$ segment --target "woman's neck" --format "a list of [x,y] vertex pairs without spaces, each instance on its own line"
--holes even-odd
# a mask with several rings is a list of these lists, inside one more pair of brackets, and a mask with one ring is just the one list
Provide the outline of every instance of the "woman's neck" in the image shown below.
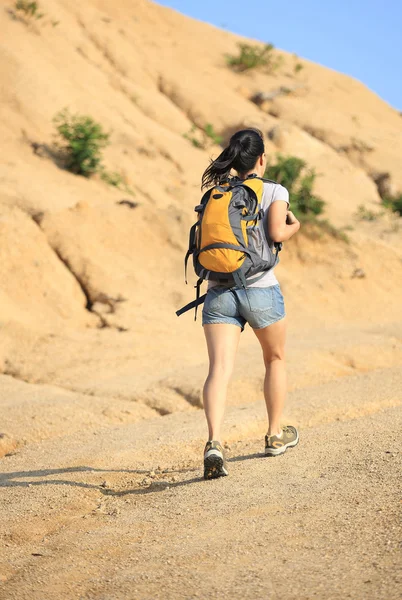
[[238,177],[243,180],[247,179],[249,176],[254,174],[258,177],[263,177],[265,171],[265,167],[262,173],[262,168],[260,168],[260,164],[251,170],[245,173],[238,173]]
[[262,175],[258,173],[256,169],[255,169],[246,173],[238,174],[239,179],[244,180],[246,180],[250,175],[254,175],[258,177],[262,177]]

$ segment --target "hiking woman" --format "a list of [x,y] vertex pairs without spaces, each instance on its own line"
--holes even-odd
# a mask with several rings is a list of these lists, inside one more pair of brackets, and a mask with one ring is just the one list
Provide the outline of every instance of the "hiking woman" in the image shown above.
[[[247,290],[240,286],[228,287],[210,281],[202,315],[202,319],[209,357],[209,371],[203,390],[204,408],[208,425],[209,435],[204,454],[204,478],[209,479],[229,475],[220,438],[228,385],[232,372],[241,332],[248,322],[261,345],[265,367],[264,393],[268,419],[268,429],[265,438],[265,455],[276,456],[284,453],[288,447],[296,446],[299,438],[296,428],[292,426],[280,426],[286,391],[285,351],[286,321],[283,297],[273,269],[261,273],[257,281],[248,285]],[[266,158],[262,133],[254,128],[237,131],[231,138],[229,144],[204,172],[201,187],[207,188],[227,181],[233,169],[239,179],[245,180],[251,177],[263,177],[266,169]],[[257,226],[261,228],[263,245],[272,251],[274,244],[288,240],[300,229],[300,223],[289,209],[289,195],[287,190],[279,184],[265,181],[261,205],[263,216]]]

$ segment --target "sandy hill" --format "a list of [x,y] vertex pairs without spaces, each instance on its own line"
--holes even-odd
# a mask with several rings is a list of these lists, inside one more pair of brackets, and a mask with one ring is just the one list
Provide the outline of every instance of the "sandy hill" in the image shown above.
[[[144,473],[168,472],[186,483],[187,472],[198,468],[201,433],[200,390],[207,363],[201,328],[189,314],[178,320],[173,311],[194,297],[192,288],[183,283],[183,259],[194,206],[199,200],[201,173],[220,147],[197,148],[184,136],[194,128],[196,137],[209,124],[226,140],[239,126],[256,125],[265,133],[268,152],[301,156],[318,174],[315,191],[327,202],[325,215],[336,228],[348,228],[349,244],[327,235],[315,240],[302,233],[286,245],[277,274],[285,293],[290,323],[289,358],[291,396],[289,414],[306,429],[325,426],[329,441],[348,434],[346,421],[361,418],[369,428],[377,411],[385,411],[380,429],[392,447],[396,434],[395,407],[401,405],[399,371],[402,361],[400,314],[402,267],[401,218],[386,214],[370,222],[355,218],[360,204],[378,214],[382,204],[374,177],[388,172],[393,191],[401,191],[402,120],[400,114],[358,81],[300,58],[303,69],[295,75],[295,57],[281,50],[282,64],[273,76],[259,71],[239,75],[226,67],[225,54],[236,53],[240,37],[193,20],[147,0],[40,1],[41,20],[22,18],[11,0],[0,6],[0,143],[2,158],[0,169],[0,429],[0,453],[6,474],[1,483],[6,489],[3,514],[8,527],[7,555],[0,581],[10,582],[9,597],[33,597],[30,562],[37,543],[79,516],[116,518],[115,501],[131,486],[145,494],[156,482],[143,483]],[[98,120],[112,136],[103,161],[109,170],[119,172],[135,195],[110,187],[98,177],[86,179],[61,169],[55,157],[53,116],[65,107]],[[226,437],[240,455],[239,436],[261,435],[263,416],[254,405],[262,393],[258,351],[249,332],[244,333],[243,352],[229,395],[233,420]],[[125,464],[125,475],[110,475],[116,498],[97,506],[107,458],[116,472]],[[37,482],[28,475],[35,463],[41,483],[27,504],[23,487]],[[393,598],[393,583],[370,597],[363,589],[353,597]],[[90,584],[84,597],[129,598],[128,593],[91,592]],[[180,510],[185,512],[190,492],[178,486]],[[180,461],[180,443],[189,444],[189,464]],[[58,581],[46,597],[75,597],[59,592]],[[306,480],[320,477],[312,458]],[[76,488],[66,501],[60,481]],[[167,598],[195,597],[178,594],[179,583],[168,592]],[[258,94],[274,97],[257,105],[252,99]],[[364,446],[359,424],[354,425],[356,440]],[[92,459],[93,467],[86,479],[81,473]],[[333,483],[352,476],[349,467]],[[29,527],[22,528],[19,519],[24,512]],[[251,507],[249,519],[265,510]],[[52,503],[62,512],[49,517]],[[69,541],[57,539],[54,552]],[[119,444],[134,440],[125,451]],[[129,472],[134,459],[138,471]],[[65,483],[68,472],[75,481]],[[204,595],[215,596],[207,586]],[[342,574],[341,561],[334,570]]]
[[[387,318],[392,320],[399,303],[397,280],[401,273],[398,223],[359,224],[352,219],[360,203],[376,212],[380,199],[370,174],[387,171],[395,188],[402,189],[399,161],[402,151],[402,121],[399,114],[364,86],[350,78],[303,60],[300,75],[293,74],[294,58],[282,51],[283,63],[276,75],[232,73],[225,64],[225,53],[235,53],[240,38],[144,0],[109,3],[100,1],[85,2],[41,2],[42,19],[29,24],[22,20],[10,1],[0,12],[2,61],[1,138],[3,160],[0,186],[1,234],[0,298],[3,329],[0,359],[3,371],[35,382],[56,382],[75,389],[83,387],[80,365],[85,365],[86,390],[98,388],[100,362],[102,366],[102,385],[118,393],[125,387],[146,388],[149,375],[132,379],[136,364],[152,356],[165,357],[166,346],[172,350],[162,366],[170,368],[180,356],[191,356],[188,333],[197,331],[188,315],[178,322],[173,310],[193,295],[182,283],[182,258],[193,207],[198,200],[200,175],[216,147],[205,151],[194,147],[184,136],[194,125],[201,129],[209,123],[226,138],[236,127],[249,123],[258,125],[269,138],[266,146],[271,155],[278,151],[303,157],[319,174],[316,190],[327,202],[327,216],[336,226],[354,226],[349,247],[329,239],[320,244],[301,238],[284,252],[281,274],[294,316],[321,320],[373,318],[387,297]],[[105,160],[108,169],[120,171],[135,192],[136,209],[118,203],[127,195],[96,179],[89,180],[64,171],[52,160],[53,116],[64,107],[93,116],[112,134]],[[259,92],[269,92],[284,87],[295,91],[259,108],[249,98]],[[366,279],[350,279],[356,269],[364,269]],[[298,301],[307,295],[313,298],[308,304]]]

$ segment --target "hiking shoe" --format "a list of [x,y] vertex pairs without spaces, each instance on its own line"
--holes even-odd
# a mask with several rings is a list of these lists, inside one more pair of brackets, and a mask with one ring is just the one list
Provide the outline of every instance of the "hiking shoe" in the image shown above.
[[207,441],[204,452],[204,479],[208,480],[228,475],[228,471],[226,467],[226,462],[224,452],[220,442],[216,441]]
[[292,426],[283,426],[282,429],[282,436],[272,435],[271,436],[265,435],[265,455],[270,456],[276,456],[282,454],[286,452],[287,448],[296,446],[299,441],[299,437],[298,432],[296,428]]

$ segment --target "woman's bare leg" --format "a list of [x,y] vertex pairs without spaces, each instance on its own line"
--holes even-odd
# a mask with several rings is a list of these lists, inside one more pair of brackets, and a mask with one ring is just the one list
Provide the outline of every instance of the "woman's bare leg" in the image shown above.
[[254,331],[262,347],[264,361],[266,370],[264,384],[264,393],[268,416],[268,435],[275,435],[281,432],[281,427],[280,422],[282,415],[287,388],[285,358],[286,322],[285,318],[267,327]]
[[241,328],[235,325],[229,324],[207,324],[203,326],[207,344],[209,359],[209,372],[203,390],[203,396],[204,408],[208,425],[209,436],[208,440],[220,440],[220,432],[224,414],[228,385],[233,369],[237,349],[240,337]]

